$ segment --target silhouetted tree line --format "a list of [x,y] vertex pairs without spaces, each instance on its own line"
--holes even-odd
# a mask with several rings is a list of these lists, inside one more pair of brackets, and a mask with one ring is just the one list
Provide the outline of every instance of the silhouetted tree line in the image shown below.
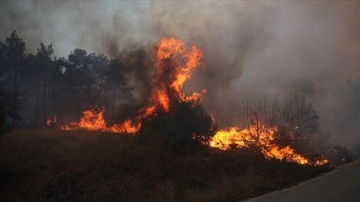
[[[111,59],[102,54],[89,53],[85,50],[76,49],[67,56],[58,58],[54,56],[53,45],[41,43],[35,54],[26,52],[26,44],[14,30],[4,42],[0,41],[0,134],[4,134],[14,127],[44,127],[65,121],[76,120],[81,116],[81,112],[92,107],[100,106],[106,108],[105,117],[109,124],[121,121],[139,106],[144,99],[140,99],[140,104],[135,104],[132,94],[133,87],[129,84],[126,76],[128,72],[138,82],[139,90],[146,96],[147,88],[146,83],[141,83],[148,76],[145,70],[147,66],[145,53],[141,50],[133,51],[121,58]],[[282,145],[290,145],[298,151],[323,151],[329,148],[325,143],[329,136],[319,131],[318,116],[310,102],[305,101],[305,97],[311,99],[314,93],[314,82],[310,79],[304,79],[300,94],[296,94],[281,102],[275,97],[266,97],[258,102],[244,103],[240,108],[242,127],[262,122],[268,126],[278,128],[278,143]],[[181,103],[169,113],[161,114],[157,117],[143,124],[148,127],[143,127],[140,139],[146,140],[148,135],[155,133],[160,135],[164,142],[177,150],[185,145],[192,148],[213,135],[216,130],[216,124],[200,105],[189,106],[193,103]],[[359,117],[360,81],[349,81],[344,89],[338,89],[337,93],[344,98],[351,113],[345,113],[344,117],[351,117],[350,120],[357,121]],[[349,125],[349,121],[339,122],[345,126]],[[344,151],[339,146],[336,151]],[[348,156],[346,152],[342,152],[344,156]]]
[[1,132],[6,130],[11,127],[42,127],[46,126],[48,120],[60,122],[63,120],[73,120],[77,118],[81,115],[81,111],[95,105],[100,105],[108,109],[107,114],[107,118],[111,119],[115,117],[115,112],[120,101],[131,99],[131,90],[124,75],[125,67],[124,62],[118,59],[109,59],[105,55],[92,53],[88,54],[86,50],[76,49],[70,53],[67,57],[56,58],[54,55],[53,45],[41,43],[35,54],[26,52],[26,45],[23,39],[22,40],[14,30],[6,39],[5,42],[0,41],[0,115]]

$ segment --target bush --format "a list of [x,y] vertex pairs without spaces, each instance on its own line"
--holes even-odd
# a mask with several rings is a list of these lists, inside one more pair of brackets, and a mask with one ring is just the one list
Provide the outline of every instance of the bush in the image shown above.
[[157,116],[145,121],[143,126],[139,133],[139,140],[144,141],[159,136],[163,144],[175,151],[180,152],[184,152],[204,146],[200,142],[206,141],[214,135],[216,131],[216,125],[211,115],[207,114],[201,105],[194,103],[187,103],[180,103],[173,107],[170,112],[159,112]]
[[352,161],[353,160],[353,156],[352,155],[348,150],[348,149],[340,145],[334,145],[331,150],[327,156],[334,165],[340,164]]

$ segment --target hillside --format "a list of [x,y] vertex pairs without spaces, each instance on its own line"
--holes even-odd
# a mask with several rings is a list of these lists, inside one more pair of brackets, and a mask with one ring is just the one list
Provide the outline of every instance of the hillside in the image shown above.
[[42,130],[16,130],[2,138],[0,149],[1,171],[0,175],[1,189],[0,201],[80,201],[84,200],[97,201],[101,200],[112,201],[136,201],[144,199],[148,201],[199,201],[215,201],[241,200],[285,187],[315,176],[323,172],[331,170],[327,165],[318,167],[306,166],[275,160],[266,160],[261,153],[254,148],[238,149],[223,151],[206,147],[180,153],[163,146],[156,137],[144,143],[134,136],[84,131],[60,131],[53,129],[44,129]]

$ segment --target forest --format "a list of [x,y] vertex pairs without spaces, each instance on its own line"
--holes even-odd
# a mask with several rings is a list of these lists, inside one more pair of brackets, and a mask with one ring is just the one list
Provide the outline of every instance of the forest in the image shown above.
[[[103,54],[90,53],[82,49],[75,49],[66,57],[57,58],[54,54],[53,45],[41,43],[35,54],[27,52],[25,41],[14,30],[4,41],[0,41],[0,58],[1,128],[2,134],[12,128],[35,128],[58,127],[67,122],[79,120],[85,110],[91,109],[97,111],[104,110],[104,118],[109,125],[123,121],[129,117],[133,116],[134,112],[143,106],[150,94],[149,75],[152,55],[148,54],[145,49],[130,50],[115,58],[109,58]],[[248,127],[251,123],[260,121],[279,128],[279,137],[284,137],[285,143],[301,144],[302,140],[317,139],[326,139],[329,135],[319,125],[319,117],[310,100],[314,95],[314,81],[305,78],[299,88],[284,99],[266,95],[260,100],[249,102],[240,101],[238,109],[240,116],[238,123],[243,127]],[[339,119],[339,127],[349,128],[353,128],[350,120],[357,120],[359,108],[356,104],[360,98],[359,91],[360,81],[348,81],[346,86],[339,86],[336,90],[338,97],[343,97],[347,104],[343,111],[351,118]],[[290,141],[296,137],[300,141]],[[293,137],[289,137],[291,133]]]
[[[164,1],[146,1],[2,0],[0,9],[0,201],[241,201],[302,184],[310,188],[320,197],[323,193],[333,200],[340,199],[358,201],[358,172],[345,172],[343,177],[330,179],[353,165],[359,166],[360,148],[360,36],[360,3],[356,1]],[[324,177],[332,183],[313,188],[307,183]],[[323,188],[332,187],[335,192]]]
[[101,54],[89,53],[85,50],[80,49],[76,49],[69,54],[67,58],[56,58],[53,54],[53,49],[52,44],[45,45],[41,43],[35,54],[27,53],[25,43],[14,30],[5,42],[0,42],[1,102],[3,118],[7,126],[26,128],[37,128],[46,127],[48,119],[56,115],[56,119],[60,122],[65,118],[69,119],[74,118],[79,118],[81,111],[95,105],[100,105],[108,109],[106,117],[110,120],[115,120],[119,118],[118,106],[122,103],[130,103],[134,98],[131,93],[131,87],[124,76],[124,72],[134,64],[128,64],[136,57],[141,57],[141,52],[131,54],[124,60],[114,59],[110,59]]
[[[208,113],[201,103],[203,92],[187,96],[182,91],[182,85],[201,57],[202,52],[194,47],[188,53],[177,39],[163,39],[154,49],[158,58],[154,63],[145,49],[130,51],[114,59],[101,54],[90,53],[82,49],[75,49],[66,58],[54,56],[53,45],[41,43],[35,54],[26,52],[26,42],[14,31],[0,45],[0,68],[1,152],[1,159],[4,163],[1,169],[2,189],[9,191],[0,199],[21,200],[28,198],[35,200],[98,200],[103,197],[109,200],[138,200],[149,197],[153,200],[241,200],[291,185],[330,170],[339,165],[352,160],[355,156],[342,146],[328,143],[329,134],[322,131],[319,125],[319,117],[309,98],[312,92],[312,80],[304,80],[303,88],[283,100],[272,96],[250,102],[242,102],[237,109],[240,115],[237,127],[221,129],[212,114]],[[87,121],[84,111],[89,110],[106,122],[92,131],[81,125],[81,121]],[[130,123],[125,120],[137,121],[139,126],[135,131],[113,132],[119,122]],[[162,49],[161,42],[174,42],[179,43],[174,54],[166,54],[173,46]],[[69,132],[62,130],[62,124],[80,120]],[[359,85],[351,81],[348,85],[355,92]],[[140,97],[134,93],[135,89],[141,92]],[[157,68],[153,72],[148,69],[153,66]]]

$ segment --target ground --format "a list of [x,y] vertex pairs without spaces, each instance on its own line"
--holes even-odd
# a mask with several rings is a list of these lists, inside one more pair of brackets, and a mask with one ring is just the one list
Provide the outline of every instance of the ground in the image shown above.
[[0,201],[136,201],[195,201],[223,201],[242,200],[293,185],[332,169],[328,166],[314,167],[301,165],[274,160],[266,160],[259,151],[253,148],[224,151],[216,150],[205,147],[190,151],[178,153],[161,144],[157,136],[144,141],[133,135],[117,134],[83,131],[61,131],[54,129],[42,129],[40,130],[15,130],[1,139],[0,146]]

